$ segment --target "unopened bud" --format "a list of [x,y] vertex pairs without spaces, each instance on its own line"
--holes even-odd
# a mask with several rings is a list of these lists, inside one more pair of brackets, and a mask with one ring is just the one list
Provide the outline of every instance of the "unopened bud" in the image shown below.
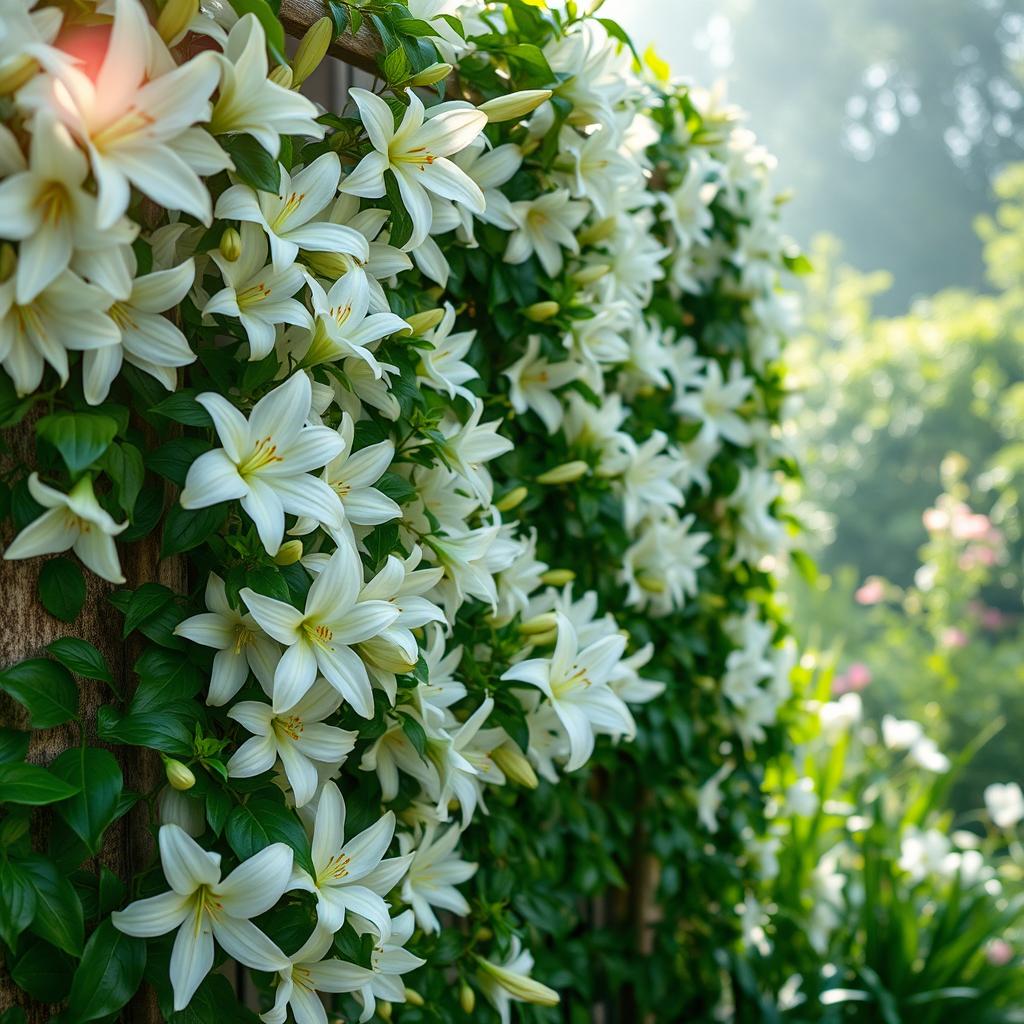
[[477,930],[474,936],[474,942],[485,942],[490,941],[493,937],[493,932],[488,926],[480,926]]
[[0,96],[10,94],[18,90],[40,71],[40,67],[35,58],[25,54],[20,54],[10,58],[4,62],[4,66],[0,71]]
[[616,221],[614,217],[608,217],[593,224],[581,231],[577,237],[581,246],[594,245],[610,237],[616,229]]
[[535,634],[530,637],[530,642],[535,646],[546,646],[554,643],[557,639],[557,629],[551,629],[542,633]]
[[432,329],[440,323],[444,317],[446,311],[442,308],[436,308],[425,311],[414,313],[406,318],[406,322],[409,326],[409,332],[399,332],[403,335],[407,333],[415,336],[419,336]]
[[660,594],[664,593],[666,588],[664,581],[656,577],[648,575],[641,575],[636,578],[637,584],[643,589],[653,594]]
[[198,0],[167,0],[158,16],[156,25],[158,34],[166,44],[171,45],[182,36],[199,10]]
[[518,631],[522,634],[527,635],[543,633],[557,626],[557,615],[553,612],[540,614],[519,622]]
[[526,756],[512,743],[506,742],[490,753],[492,760],[508,779],[527,789],[537,789],[539,781],[533,768]]
[[282,544],[274,558],[275,564],[282,567],[291,565],[297,562],[303,557],[304,551],[302,541],[296,539],[292,539]]
[[523,310],[523,315],[528,319],[534,322],[540,323],[550,319],[557,315],[560,311],[560,304],[554,301],[543,301],[532,304]]
[[477,957],[480,970],[518,1001],[549,1007],[558,1005],[560,998],[557,992],[536,980],[506,967],[494,964],[481,957]]
[[406,1002],[413,1006],[420,1007],[425,1005],[425,1001],[422,995],[416,990],[406,987],[404,991]]
[[471,1014],[475,1010],[476,998],[474,989],[464,982],[460,985],[459,996],[459,1004],[464,1013]]
[[434,84],[446,78],[453,71],[453,65],[446,63],[440,62],[431,65],[418,73],[410,79],[408,84],[414,87],[426,87]]
[[179,760],[165,757],[164,762],[165,772],[168,782],[175,790],[184,791],[191,789],[195,784],[196,780],[192,771]]
[[0,283],[6,282],[14,272],[17,260],[17,255],[14,246],[9,242],[0,243]]
[[306,32],[299,43],[291,64],[293,73],[292,87],[298,87],[316,70],[326,55],[333,38],[333,24],[331,18],[324,16],[313,23]]
[[608,264],[594,264],[583,268],[572,274],[572,280],[579,285],[585,285],[593,283],[599,280],[608,274],[611,268]]
[[303,251],[303,261],[319,275],[332,281],[336,281],[342,277],[358,263],[354,257],[341,253]]
[[569,569],[552,569],[543,573],[540,577],[541,582],[547,585],[558,587],[563,586],[574,581],[576,577],[575,572]]
[[538,483],[548,485],[566,484],[577,481],[587,474],[590,468],[586,462],[581,460],[574,460],[557,466],[536,477]]
[[293,73],[291,68],[287,65],[277,65],[269,72],[268,79],[273,83],[286,89],[290,89],[293,82]]
[[481,104],[478,109],[485,113],[490,123],[501,122],[521,118],[534,110],[551,97],[553,91],[546,89],[539,90],[525,90],[494,98]]
[[528,494],[528,489],[524,486],[520,486],[511,490],[504,495],[495,503],[495,507],[502,512],[507,512],[511,511],[517,507],[524,501]]
[[382,1020],[390,1022],[392,1019],[392,1006],[390,1002],[385,1001],[377,1002],[377,1014]]
[[241,239],[239,231],[233,227],[229,227],[222,233],[219,245],[219,250],[224,259],[230,262],[235,262],[240,258],[242,247]]

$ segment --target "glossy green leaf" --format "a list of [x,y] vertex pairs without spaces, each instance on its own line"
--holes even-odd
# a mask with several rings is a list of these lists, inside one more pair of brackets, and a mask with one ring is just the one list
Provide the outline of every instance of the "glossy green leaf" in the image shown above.
[[78,710],[78,690],[72,677],[62,665],[47,659],[31,659],[14,664],[0,673],[0,687],[29,710],[31,726],[36,729],[43,729],[62,724],[77,716]]
[[53,773],[78,790],[75,795],[54,809],[94,854],[99,850],[104,831],[116,817],[123,788],[123,778],[121,770],[112,754],[108,751],[92,747],[76,747],[64,752],[51,765]]
[[73,956],[80,956],[84,941],[84,927],[82,906],[78,896],[67,877],[59,871],[53,862],[39,855],[30,855],[20,860],[20,864],[29,876],[37,898],[36,915],[30,927],[36,935]]
[[101,922],[87,942],[82,959],[74,974],[66,1012],[67,1024],[82,1024],[114,1014],[125,1005],[139,987],[146,962],[146,945],[144,940],[129,936],[117,930],[109,919]]
[[27,872],[15,862],[8,859],[0,859],[0,938],[10,948],[15,948],[18,936],[30,925],[35,914],[37,898],[31,879]]
[[104,657],[96,647],[84,640],[73,637],[63,637],[50,643],[46,649],[70,671],[86,678],[98,680],[109,683],[113,682],[111,671]]
[[118,424],[113,417],[92,413],[68,412],[56,412],[40,419],[36,426],[37,435],[51,444],[59,451],[69,471],[74,475],[81,473],[103,455],[117,434]]
[[86,599],[86,585],[82,570],[77,562],[65,557],[58,557],[49,560],[42,565],[39,577],[39,598],[45,609],[56,618],[68,622],[73,621],[80,613]]
[[55,773],[41,766],[26,764],[0,764],[0,803],[11,803],[36,806],[51,804],[74,796],[79,790],[79,786],[64,779],[59,772]]

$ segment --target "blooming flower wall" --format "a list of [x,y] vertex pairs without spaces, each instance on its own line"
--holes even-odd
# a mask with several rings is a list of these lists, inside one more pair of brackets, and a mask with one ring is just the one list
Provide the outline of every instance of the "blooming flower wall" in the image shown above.
[[[216,1019],[232,996],[214,966],[227,958],[252,970],[266,1022],[325,1022],[324,997],[346,1015],[458,1020],[482,997],[505,1022],[518,1002],[554,1008],[562,988],[587,1004],[587,967],[557,966],[572,899],[610,888],[630,858],[618,836],[672,822],[656,854],[687,875],[701,845],[717,842],[725,876],[753,871],[760,768],[778,746],[791,662],[769,572],[787,545],[779,478],[793,471],[779,428],[785,394],[778,358],[792,312],[781,279],[794,260],[781,239],[768,157],[719,97],[670,81],[655,60],[643,71],[614,23],[522,2],[373,4],[364,13],[383,42],[379,92],[352,88],[342,110],[322,112],[295,90],[335,37],[364,23],[358,6],[337,5],[283,64],[281,27],[268,6],[169,2],[154,14],[135,0],[108,0],[87,11],[5,0],[0,56],[1,411],[5,425],[36,431],[37,464],[17,466],[5,482],[11,560],[71,551],[40,576],[40,597],[51,612],[73,620],[81,569],[124,585],[118,549],[158,533],[163,556],[188,558],[195,592],[185,595],[139,579],[110,598],[146,643],[133,691],[100,709],[95,730],[104,744],[150,747],[164,759],[167,784],[149,794],[159,856],[113,898],[89,898],[80,877],[48,891],[34,871],[74,873],[132,801],[113,757],[82,782],[33,765],[35,797],[0,776],[0,797],[12,821],[47,803],[81,842],[33,854],[27,831],[9,830],[2,938],[14,963],[39,941],[64,957],[63,990],[16,979],[38,1001],[68,997],[68,1021],[118,1013],[147,974],[169,1019]],[[0,681],[44,729],[74,717],[72,672],[102,680],[103,656],[79,639],[6,671]],[[678,873],[662,886],[670,943],[719,883],[701,867],[684,909]],[[70,812],[103,780],[110,807],[83,819]],[[594,758],[621,779],[601,797],[585,772]],[[65,715],[43,712],[41,692],[72,685]],[[565,866],[609,842],[589,881]],[[737,927],[720,903],[707,927],[727,938]],[[594,814],[589,851],[570,815]],[[541,867],[545,848],[562,829],[560,852]],[[88,997],[98,984],[108,994],[99,1014]],[[535,977],[532,949],[553,966]]]

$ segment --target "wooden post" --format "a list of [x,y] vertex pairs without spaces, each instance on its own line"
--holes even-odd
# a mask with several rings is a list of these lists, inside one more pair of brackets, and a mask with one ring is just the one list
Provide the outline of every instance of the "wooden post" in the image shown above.
[[[349,65],[374,75],[378,73],[377,55],[382,52],[382,44],[378,35],[365,19],[359,31],[354,35],[348,30],[331,45],[328,53]],[[281,0],[279,18],[288,34],[297,38],[301,37],[310,26],[321,18],[328,15],[327,6],[320,0]]]

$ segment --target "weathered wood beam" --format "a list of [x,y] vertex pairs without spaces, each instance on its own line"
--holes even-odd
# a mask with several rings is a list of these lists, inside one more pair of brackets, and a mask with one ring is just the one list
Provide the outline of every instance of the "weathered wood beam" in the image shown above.
[[[365,20],[358,33],[354,35],[348,30],[332,44],[329,53],[347,64],[374,75],[378,73],[377,57],[382,51],[382,44],[378,34]],[[329,13],[323,0],[281,0],[279,18],[289,35],[299,39],[311,25]]]

